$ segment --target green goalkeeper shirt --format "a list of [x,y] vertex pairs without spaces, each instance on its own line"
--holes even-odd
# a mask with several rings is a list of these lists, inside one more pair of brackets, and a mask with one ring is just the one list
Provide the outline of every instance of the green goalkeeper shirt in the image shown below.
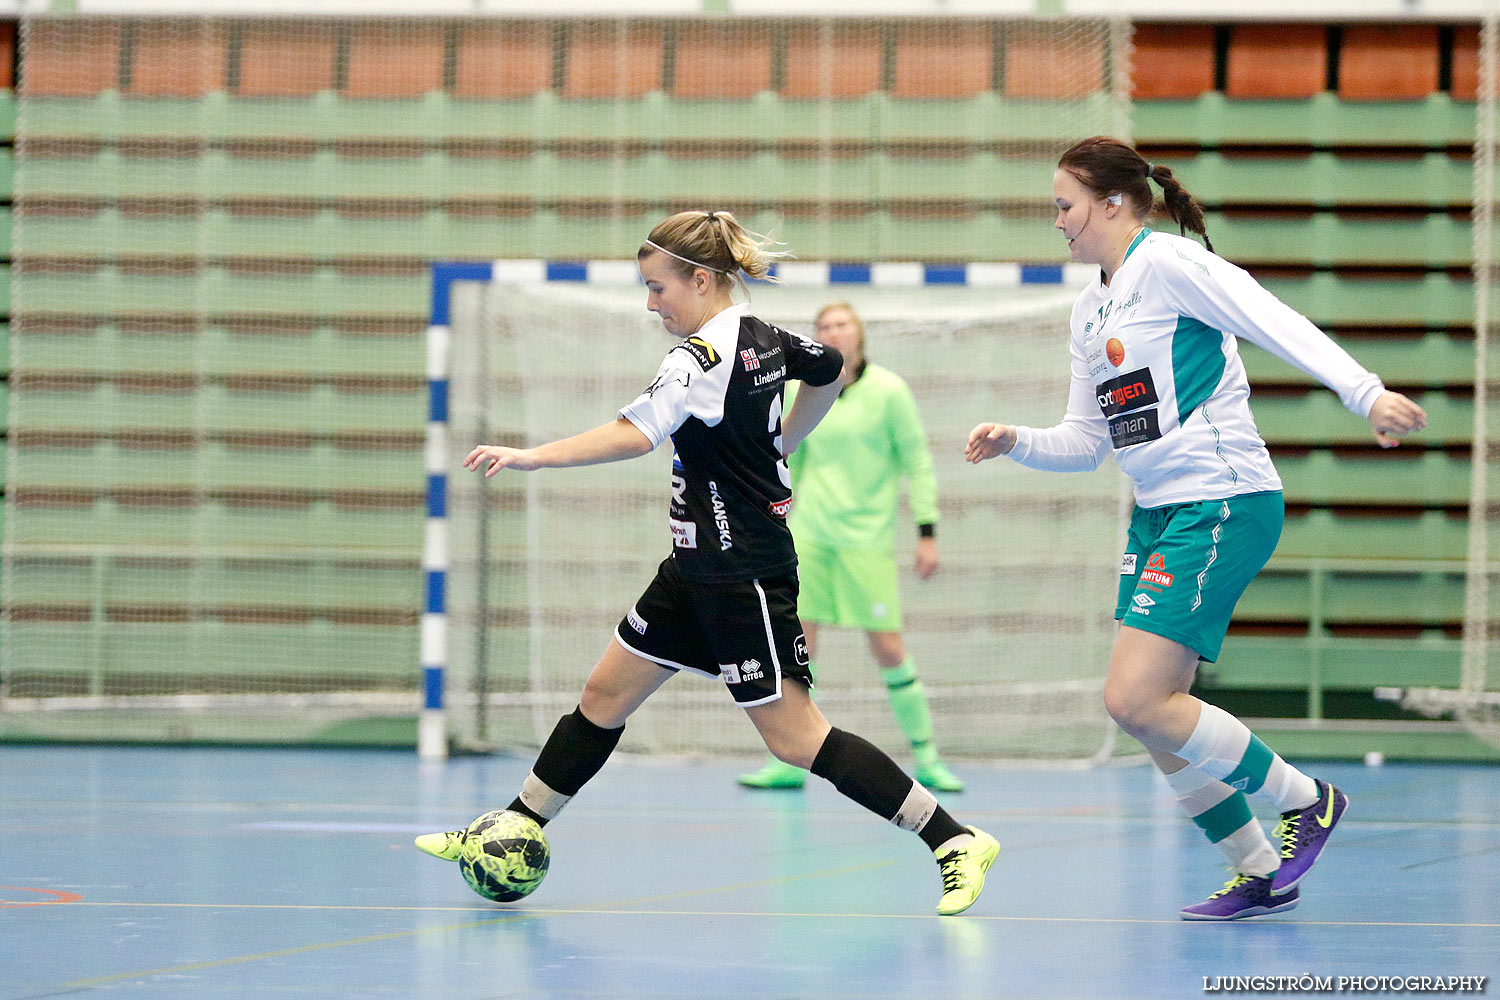
[[909,501],[916,524],[936,524],[938,517],[933,462],[914,399],[905,381],[885,367],[868,363],[859,378],[843,389],[830,411],[787,460],[792,477],[793,503],[788,520],[797,544],[893,552],[895,523],[901,479],[908,480]]

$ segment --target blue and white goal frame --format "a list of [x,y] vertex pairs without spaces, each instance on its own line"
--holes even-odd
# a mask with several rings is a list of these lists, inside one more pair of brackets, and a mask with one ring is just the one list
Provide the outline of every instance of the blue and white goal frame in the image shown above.
[[[423,551],[424,599],[420,637],[423,701],[418,730],[418,753],[422,758],[441,759],[448,755],[445,701],[447,654],[446,586],[449,557],[447,538],[447,442],[451,289],[456,281],[538,284],[557,282],[608,284],[640,284],[635,260],[553,261],[515,259],[491,261],[448,261],[432,264],[431,299],[426,349],[429,408],[426,436],[427,501]],[[910,287],[953,285],[1002,288],[1041,285],[1083,284],[1095,271],[1090,265],[1064,264],[887,262],[843,263],[788,261],[774,266],[773,275],[787,285]]]

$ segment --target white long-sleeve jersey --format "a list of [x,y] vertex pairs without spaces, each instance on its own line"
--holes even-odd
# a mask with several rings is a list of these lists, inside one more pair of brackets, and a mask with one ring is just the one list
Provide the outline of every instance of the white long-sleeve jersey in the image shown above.
[[1235,337],[1242,337],[1314,376],[1338,394],[1346,408],[1365,418],[1385,386],[1312,323],[1259,285],[1248,273],[1191,240],[1146,229],[1132,242],[1124,262],[1107,286],[1099,280],[1083,291],[1073,309],[1070,322],[1071,385],[1063,422],[1048,428],[1019,427],[1011,458],[1029,467],[1054,471],[1086,471],[1097,467],[1112,450],[1118,466],[1133,480],[1137,505],[1149,508],[1283,488],[1249,408],[1250,389]]

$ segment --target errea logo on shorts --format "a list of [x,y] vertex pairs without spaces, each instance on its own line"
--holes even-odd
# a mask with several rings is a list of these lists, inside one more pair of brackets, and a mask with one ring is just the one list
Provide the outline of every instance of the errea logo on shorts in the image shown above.
[[757,680],[764,678],[764,671],[759,660],[751,658],[740,664],[719,664],[721,675],[727,684],[738,684],[746,681]]

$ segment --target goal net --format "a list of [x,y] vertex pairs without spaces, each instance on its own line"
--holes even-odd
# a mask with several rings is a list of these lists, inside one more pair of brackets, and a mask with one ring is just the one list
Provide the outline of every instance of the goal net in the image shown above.
[[[913,390],[930,439],[939,486],[941,570],[923,582],[909,569],[915,528],[897,532],[905,638],[932,702],[938,746],[956,757],[1091,759],[1110,754],[1115,729],[1101,707],[1122,536],[1121,475],[1109,464],[1095,473],[1065,476],[1033,472],[1005,460],[969,467],[961,457],[969,429],[985,419],[1050,426],[1060,418],[1068,391],[1067,316],[1077,288],[1059,284],[1005,288],[944,285],[909,287],[800,285],[754,286],[750,302],[757,316],[807,334],[820,304],[847,298],[866,321],[867,357],[903,376]],[[644,309],[644,289],[625,283],[474,283],[455,285],[451,322],[448,446],[448,724],[455,743],[473,746],[536,746],[576,703],[585,675],[671,546],[666,521],[671,448],[664,446],[642,460],[487,479],[458,465],[476,441],[537,445],[608,421],[649,382],[672,339]],[[671,680],[631,719],[623,748],[671,752],[749,752],[761,744],[719,683],[685,675]],[[904,745],[862,632],[828,627],[819,631],[817,699],[831,719],[893,749]]]
[[1474,155],[1473,227],[1475,332],[1474,427],[1472,446],[1466,586],[1460,682],[1456,689],[1408,689],[1401,694],[1402,705],[1431,716],[1452,716],[1479,737],[1500,748],[1500,551],[1500,406],[1500,244],[1497,240],[1495,212],[1500,193],[1497,187],[1496,158],[1500,150],[1500,122],[1497,118],[1497,100],[1500,96],[1500,5],[1487,3],[1481,27]]

